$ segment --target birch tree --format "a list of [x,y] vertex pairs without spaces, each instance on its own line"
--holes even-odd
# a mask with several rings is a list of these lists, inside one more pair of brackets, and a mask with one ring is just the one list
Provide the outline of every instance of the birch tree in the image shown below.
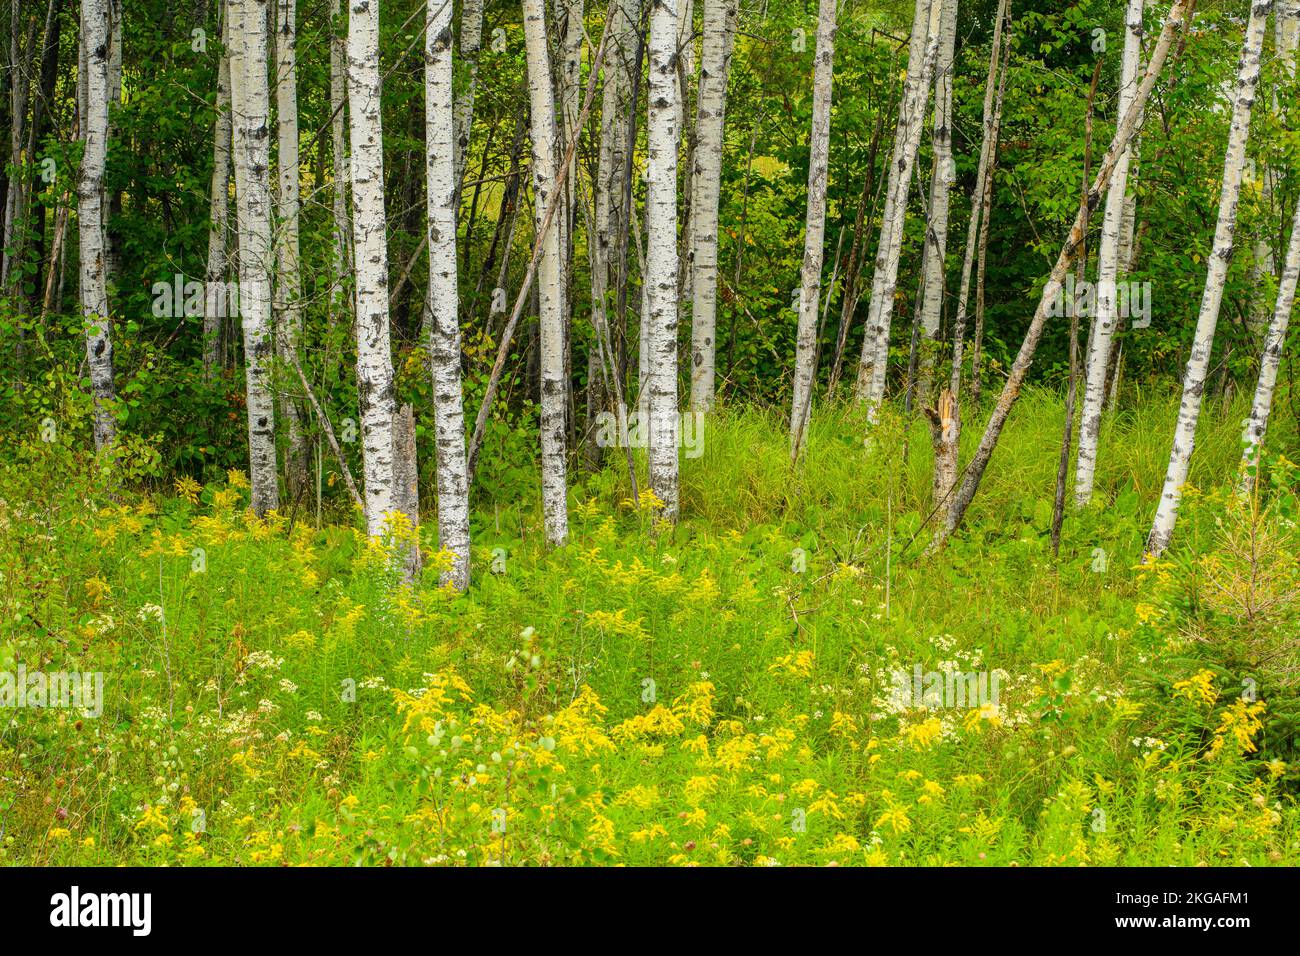
[[427,184],[427,230],[429,257],[429,357],[435,408],[435,427],[438,531],[440,548],[452,555],[452,567],[442,575],[442,584],[463,592],[470,581],[469,487],[467,470],[461,378],[457,275],[456,218],[457,179],[451,19],[451,3],[430,2],[427,7],[425,104]]
[[997,143],[1000,133],[1000,120],[1007,73],[1006,62],[1010,47],[1010,0],[1000,0],[995,20],[983,103],[982,124],[983,133],[975,180],[970,199],[971,212],[968,222],[953,325],[953,354],[949,388],[954,402],[953,414],[959,416],[960,405],[959,401],[971,277],[981,225],[987,218],[992,189]]
[[379,56],[379,0],[350,0],[347,42],[347,71],[355,285],[356,365],[363,458],[365,514],[368,533],[373,537],[383,536],[386,515],[395,509],[394,428],[395,407],[390,329]]
[[[122,82],[122,21],[123,17],[122,0],[109,0],[110,26],[107,68],[109,109],[108,140],[116,138],[116,126],[114,116],[121,104]],[[105,226],[105,265],[106,281],[111,284],[120,272],[118,266],[120,251],[116,246],[116,238],[110,226],[112,218],[120,211],[121,191],[108,190],[102,210]]]
[[[704,0],[702,29],[703,33],[696,128],[697,144],[694,153],[694,172],[691,180],[690,270],[693,302],[690,405],[695,411],[708,412],[713,406],[715,391],[719,205],[727,90],[738,14],[738,0]],[[823,174],[822,185],[824,195],[825,178]]]
[[[1274,53],[1282,68],[1282,78],[1288,80],[1294,77],[1295,58],[1300,37],[1300,0],[1276,0],[1274,12]],[[1264,225],[1255,241],[1252,262],[1252,282],[1256,291],[1251,314],[1251,324],[1255,327],[1262,326],[1267,319],[1268,309],[1265,292],[1269,284],[1264,279],[1275,272],[1276,264],[1271,234],[1272,215],[1261,216]],[[1259,173],[1260,206],[1269,211],[1280,180],[1278,171],[1266,165],[1261,165]],[[1276,86],[1271,93],[1275,113],[1281,110],[1281,102]]]
[[108,56],[110,13],[108,0],[81,0],[81,44],[86,73],[85,88],[86,109],[83,124],[83,153],[78,183],[78,206],[80,261],[81,311],[86,325],[86,355],[94,401],[94,440],[97,453],[113,445],[115,438],[113,363],[110,310],[107,296],[103,207],[105,202],[104,176],[108,130]]
[[677,206],[676,201],[679,94],[675,57],[678,35],[678,0],[651,0],[649,53],[650,57],[649,85],[646,223],[647,237],[645,276],[649,335],[648,350],[649,477],[651,490],[663,505],[661,515],[665,521],[676,522],[679,511],[678,484],[677,345],[678,297]]
[[[278,352],[286,367],[292,367],[300,351],[303,328],[299,238],[300,185],[296,45],[296,0],[276,0],[275,87],[278,143],[278,195],[277,204],[275,308]],[[285,456],[285,478],[288,495],[296,497],[306,489],[308,449],[299,411],[291,390],[280,392],[280,409],[287,428],[287,446]]]
[[468,153],[478,79],[479,57],[481,50],[484,0],[464,0],[461,13],[459,44],[460,58],[468,74],[464,89],[455,101],[455,179],[458,197],[464,175]]
[[340,0],[331,0],[330,67],[329,93],[331,137],[331,156],[333,164],[332,211],[335,238],[333,290],[331,315],[342,306],[343,281],[352,269],[351,227],[348,209],[348,183],[350,176],[347,157],[346,94],[346,38],[337,25],[342,12]]
[[229,187],[230,183],[232,118],[230,98],[231,75],[229,53],[230,40],[229,17],[225,4],[221,3],[218,9],[223,50],[219,58],[216,103],[217,114],[214,123],[213,167],[209,198],[209,240],[205,274],[205,303],[203,329],[203,360],[205,373],[209,379],[215,376],[218,365],[226,300],[224,284],[228,260],[229,224]]
[[1273,0],[1253,0],[1234,90],[1234,101],[1212,250],[1208,259],[1207,274],[1189,359],[1184,376],[1182,397],[1167,470],[1158,507],[1147,542],[1147,551],[1157,558],[1166,550],[1171,540],[1184,487],[1188,478],[1196,431],[1227,274],[1233,249],[1239,199],[1252,111],[1259,79],[1263,38]]
[[627,101],[631,91],[629,62],[635,57],[635,0],[611,0],[606,31],[607,52],[602,63],[601,120],[596,174],[593,186],[593,209],[588,242],[591,273],[592,324],[595,335],[588,356],[589,388],[589,448],[591,461],[599,462],[600,450],[595,443],[595,414],[601,406],[601,396],[621,396],[622,391],[609,320],[610,311],[611,271],[624,208],[622,186],[625,171],[629,105]]
[[240,311],[244,343],[247,417],[253,510],[260,515],[279,506],[275,430],[275,411],[270,379],[273,345],[272,322],[271,265],[273,259],[269,162],[269,118],[267,0],[228,0],[231,25],[232,133],[239,241]]
[[814,66],[810,153],[804,248],[802,265],[791,419],[791,457],[797,459],[811,411],[817,344],[817,323],[823,254],[831,115],[834,45],[836,26],[836,0],[820,0]]
[[1300,273],[1300,201],[1298,201],[1292,219],[1290,242],[1287,249],[1275,307],[1266,335],[1260,365],[1259,377],[1243,438],[1245,449],[1243,456],[1243,485],[1248,489],[1253,488],[1257,476],[1254,472],[1258,462],[1258,451],[1264,440],[1291,314],[1296,296],[1297,278]]
[[933,168],[925,240],[919,360],[919,393],[923,406],[929,401],[944,297],[950,196],[956,173],[952,149],[954,51],[957,26],[958,0],[944,0],[939,29],[939,42],[935,72],[934,114],[932,140],[933,146]]
[[1081,204],[1061,251],[1044,287],[1035,311],[988,424],[947,512],[946,520],[936,534],[934,545],[938,546],[959,526],[978,489],[1006,422],[1023,386],[1052,306],[1063,290],[1065,276],[1082,245],[1084,223],[1107,190],[1120,154],[1128,147],[1140,116],[1166,60],[1175,35],[1185,31],[1194,0],[1175,0],[1156,44],[1133,102],[1118,124],[1114,135],[1085,199]]
[[944,0],[917,0],[909,49],[908,73],[900,103],[898,123],[873,277],[866,332],[857,376],[856,393],[858,400],[867,403],[869,417],[874,422],[884,395],[889,337],[908,197],[939,43],[939,21]]
[[[1133,149],[1129,148],[1119,157],[1110,191],[1107,196],[1098,252],[1098,269],[1096,307],[1089,340],[1084,399],[1081,413],[1074,492],[1075,504],[1082,507],[1090,501],[1093,489],[1101,420],[1105,399],[1106,381],[1118,319],[1117,286],[1120,277],[1121,247],[1124,241],[1128,175]],[[1144,0],[1128,0],[1125,35],[1118,101],[1119,115],[1123,115],[1132,101],[1136,90],[1143,32]]]
[[551,547],[561,547],[567,540],[566,403],[563,266],[559,215],[546,220],[545,211],[555,192],[558,173],[558,135],[547,38],[544,0],[523,0],[524,28],[532,130],[532,148],[537,240],[542,250],[537,272],[539,313],[541,400],[540,433],[545,538]]

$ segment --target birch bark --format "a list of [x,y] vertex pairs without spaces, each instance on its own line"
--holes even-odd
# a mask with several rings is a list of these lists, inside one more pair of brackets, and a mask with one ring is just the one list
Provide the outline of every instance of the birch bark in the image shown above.
[[1154,49],[1133,103],[1118,124],[1115,134],[1076,217],[1043,291],[1039,302],[985,431],[950,507],[944,525],[938,530],[933,546],[938,546],[959,526],[978,489],[1006,422],[1024,384],[1052,304],[1062,292],[1066,273],[1082,246],[1084,221],[1096,207],[1109,186],[1118,158],[1131,140],[1139,118],[1166,60],[1175,35],[1185,32],[1194,0],[1175,0]]
[[859,365],[856,393],[859,401],[867,402],[870,421],[875,422],[884,393],[889,337],[908,196],[939,44],[939,21],[944,0],[917,0],[909,51],[908,74],[901,103],[891,173],[882,220],[862,355]]
[[1239,199],[1252,111],[1259,79],[1263,38],[1273,0],[1253,0],[1235,86],[1232,118],[1226,150],[1219,207],[1212,250],[1208,260],[1207,275],[1190,355],[1184,376],[1183,393],[1166,475],[1159,504],[1147,542],[1147,551],[1157,558],[1166,550],[1171,540],[1184,487],[1188,478],[1196,431],[1229,264],[1233,249]]
[[429,3],[427,15],[425,104],[427,181],[427,223],[429,256],[430,368],[434,393],[438,531],[440,548],[452,555],[452,567],[442,575],[442,584],[464,592],[470,581],[469,491],[465,443],[457,280],[456,197],[458,190],[455,109],[453,105],[453,72],[451,4]]
[[1292,220],[1290,243],[1287,249],[1275,307],[1266,335],[1260,366],[1259,377],[1243,439],[1244,445],[1243,464],[1247,469],[1243,475],[1243,486],[1249,491],[1257,480],[1252,468],[1258,464],[1258,451],[1264,440],[1281,362],[1281,356],[1296,295],[1297,278],[1300,273],[1300,202],[1298,202]]
[[86,325],[86,353],[94,401],[94,440],[97,453],[114,444],[116,428],[112,407],[115,398],[110,316],[105,275],[104,181],[108,128],[108,55],[110,10],[108,0],[81,0],[81,42],[86,70],[86,110],[83,122],[84,148],[78,184],[78,208],[80,255],[81,308]]
[[702,49],[696,129],[697,140],[692,181],[690,241],[692,307],[692,350],[690,403],[693,410],[703,412],[711,410],[715,396],[717,287],[718,283],[718,239],[720,184],[723,153],[727,87],[738,15],[738,0],[704,0]]
[[215,376],[220,362],[220,343],[225,315],[227,298],[224,293],[224,282],[228,260],[232,114],[230,98],[229,15],[225,3],[219,3],[218,13],[221,23],[222,53],[219,60],[216,105],[217,114],[214,124],[213,169],[209,197],[209,240],[205,276],[205,302],[203,332],[203,361],[206,376],[210,379]]
[[679,514],[678,461],[677,376],[678,267],[676,202],[679,98],[681,92],[676,71],[675,55],[679,36],[678,0],[651,0],[650,39],[646,223],[647,237],[645,281],[648,315],[649,348],[647,352],[649,435],[649,476],[651,489],[663,506],[661,518],[674,523]]
[[934,121],[932,138],[934,158],[925,241],[926,245],[918,379],[918,391],[922,406],[929,405],[945,289],[945,282],[950,196],[956,173],[952,149],[954,51],[957,26],[958,0],[945,0],[940,22],[939,50],[936,63]]
[[[278,352],[287,367],[293,366],[290,356],[297,358],[300,352],[303,328],[299,236],[300,189],[299,130],[297,95],[296,30],[296,0],[276,0],[275,87],[278,143],[278,191],[277,204],[275,308]],[[287,445],[285,453],[285,477],[287,493],[294,498],[307,488],[308,451],[299,409],[293,398],[294,389],[280,392],[280,409],[287,428]]]
[[1009,26],[1010,20],[1009,0],[999,0],[993,34],[983,107],[983,133],[974,188],[971,194],[971,210],[968,222],[953,329],[953,357],[949,388],[959,411],[965,333],[967,320],[970,284],[981,220],[984,216],[985,194],[992,189],[991,171],[995,162],[1002,99],[1005,88],[1005,52],[1010,46]]
[[482,42],[484,0],[464,0],[461,15],[459,45],[461,62],[466,66],[467,74],[464,90],[455,98],[455,136],[456,150],[454,175],[458,197],[463,179],[468,153],[478,78],[479,58]]
[[[1117,323],[1117,283],[1120,277],[1120,270],[1128,178],[1132,149],[1127,149],[1120,157],[1106,202],[1099,247],[1096,310],[1089,341],[1084,398],[1081,414],[1075,477],[1074,497],[1076,506],[1083,507],[1092,498],[1101,420],[1105,398],[1106,381]],[[1138,70],[1143,32],[1144,0],[1128,0],[1125,39],[1118,102],[1119,115],[1123,116],[1133,99],[1139,76]]]
[[351,227],[348,206],[348,184],[350,177],[347,154],[346,75],[346,38],[339,24],[342,13],[341,0],[331,0],[330,71],[329,91],[331,136],[331,156],[333,164],[332,189],[332,210],[335,237],[333,291],[331,306],[331,319],[346,308],[345,280],[352,270]]
[[836,21],[836,0],[820,0],[814,66],[812,120],[804,248],[799,299],[799,310],[790,431],[792,460],[797,459],[811,412],[812,394],[815,375],[819,299],[824,250],[827,181]]
[[396,410],[394,394],[390,328],[379,57],[379,0],[350,0],[347,43],[347,79],[350,143],[350,162],[353,203],[353,244],[355,260],[356,370],[361,422],[366,525],[371,537],[383,536],[386,515],[394,510],[397,494],[394,470],[394,417]]
[[548,545],[558,548],[567,542],[566,406],[563,259],[561,241],[561,215],[554,215],[547,224],[544,213],[555,191],[558,172],[558,135],[543,0],[523,0],[524,28],[531,111],[536,230],[542,250],[537,275],[539,305],[542,490],[545,535]]

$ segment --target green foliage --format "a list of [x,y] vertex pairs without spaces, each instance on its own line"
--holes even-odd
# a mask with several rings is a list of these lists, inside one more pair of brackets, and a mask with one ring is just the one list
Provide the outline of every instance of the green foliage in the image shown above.
[[[0,859],[34,863],[741,864],[1294,864],[1297,858],[1295,771],[1275,747],[1286,730],[1285,689],[1260,678],[1261,713],[1231,716],[1235,670],[1213,676],[1225,702],[1208,709],[1188,678],[1206,666],[1185,660],[1187,649],[1225,661],[1262,634],[1215,612],[1206,599],[1211,571],[1236,581],[1241,571],[1206,533],[1241,507],[1271,528],[1265,564],[1294,582],[1294,474],[1278,462],[1260,510],[1204,495],[1186,539],[1200,576],[1135,570],[1146,510],[1126,503],[1144,476],[1118,460],[1103,477],[1114,507],[1070,518],[1059,561],[1044,547],[1045,517],[1020,503],[1046,496],[1060,402],[1034,392],[990,473],[992,492],[972,526],[939,555],[925,557],[913,542],[929,510],[924,444],[900,419],[887,419],[873,448],[863,448],[855,411],[829,407],[815,417],[804,464],[791,472],[782,421],[751,411],[729,410],[707,420],[704,457],[685,460],[682,525],[657,528],[652,502],[633,502],[621,459],[574,489],[569,546],[545,550],[536,500],[496,500],[475,515],[474,589],[459,598],[435,587],[440,556],[427,523],[421,530],[430,569],[414,588],[402,585],[393,565],[404,531],[394,528],[390,545],[368,543],[359,527],[252,517],[242,473],[202,483],[179,478],[165,495],[106,490],[101,472],[66,443],[29,440],[9,445],[0,476],[0,670],[102,671],[104,694],[98,718],[59,708],[16,710],[0,739],[0,771],[13,787]],[[898,678],[916,670],[998,674],[998,696],[981,707],[898,699]],[[1206,487],[1231,479],[1236,460],[1210,458],[1201,473]],[[1181,614],[1227,642],[1187,641]],[[1273,631],[1294,634],[1290,604]]]

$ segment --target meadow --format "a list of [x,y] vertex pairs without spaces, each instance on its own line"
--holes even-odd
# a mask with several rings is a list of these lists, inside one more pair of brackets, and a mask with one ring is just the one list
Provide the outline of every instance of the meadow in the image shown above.
[[[622,457],[572,481],[570,544],[547,550],[537,500],[475,498],[473,587],[463,596],[438,588],[436,573],[403,585],[398,554],[416,534],[433,569],[443,561],[432,529],[391,526],[383,543],[366,538],[359,512],[252,514],[242,471],[211,481],[151,478],[148,450],[123,451],[112,485],[79,440],[6,439],[0,466],[0,671],[103,673],[101,714],[60,707],[0,709],[0,863],[46,865],[980,865],[1295,865],[1299,859],[1294,632],[1300,613],[1294,466],[1278,455],[1253,497],[1235,492],[1243,401],[1210,404],[1202,418],[1192,482],[1174,549],[1158,562],[1143,562],[1142,541],[1160,484],[1176,401],[1150,394],[1106,421],[1096,503],[1067,517],[1059,557],[1047,537],[1062,410],[1057,393],[1031,389],[1013,417],[965,528],[938,553],[927,553],[931,463],[924,425],[889,417],[864,448],[861,412],[846,406],[818,410],[803,463],[792,471],[783,420],[762,410],[721,411],[707,420],[702,457],[682,459],[682,520],[675,528],[656,522],[653,495],[634,495]],[[997,693],[976,701],[905,694],[933,674],[996,677]],[[1295,443],[1291,424],[1278,423],[1274,448]]]

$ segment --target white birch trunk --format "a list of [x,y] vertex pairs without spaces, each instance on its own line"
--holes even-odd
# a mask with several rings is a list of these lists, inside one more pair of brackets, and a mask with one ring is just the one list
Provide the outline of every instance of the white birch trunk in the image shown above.
[[695,71],[694,28],[694,0],[677,0],[677,40],[675,49],[677,57],[676,72],[679,87],[676,114],[676,128],[679,141],[689,121],[690,82]]
[[270,379],[273,346],[271,276],[273,254],[271,228],[271,196],[269,166],[269,92],[267,78],[267,0],[229,0],[231,47],[232,132],[239,240],[240,307],[245,353],[246,400],[253,510],[260,515],[279,506],[276,454],[274,401]]
[[393,511],[405,515],[414,533],[405,553],[403,575],[405,581],[412,582],[422,568],[422,557],[419,546],[418,530],[419,526],[419,495],[416,429],[413,405],[407,403],[396,407],[392,431],[393,455]]
[[934,158],[925,241],[926,245],[922,296],[920,353],[918,367],[918,393],[923,407],[929,403],[944,296],[950,197],[956,173],[952,149],[954,51],[957,26],[958,0],[945,0],[940,22],[939,50],[936,63],[934,121],[932,139]]
[[267,0],[229,0],[228,13],[231,19],[232,134],[239,240],[240,309],[245,353],[246,400],[253,510],[260,515],[279,506],[276,459],[275,414],[270,378],[273,347],[272,324],[271,266],[273,259],[269,162],[269,92],[267,78]]
[[999,61],[1004,43],[1010,43],[1003,35],[1010,0],[999,0],[991,46],[982,115],[982,138],[974,187],[971,194],[969,217],[957,297],[956,314],[953,325],[953,357],[949,388],[954,402],[954,413],[959,419],[961,382],[965,331],[968,311],[970,285],[986,191],[992,187],[989,171],[993,163],[1001,98],[997,93],[1004,89],[1005,79],[999,79]]
[[368,533],[375,538],[383,534],[386,514],[394,509],[397,498],[394,469],[393,426],[395,411],[389,309],[379,50],[379,0],[350,0],[347,46],[347,80],[350,123],[350,161],[353,202],[353,245],[355,258],[357,369],[357,385],[360,409],[366,521]]
[[797,458],[810,415],[815,374],[817,325],[824,240],[836,17],[836,0],[820,0],[814,66],[809,172],[807,196],[804,249],[802,265],[791,418],[790,425],[792,458]]
[[[117,132],[113,117],[121,103],[122,77],[122,0],[109,0],[110,20],[109,46],[107,67],[109,110],[108,140],[116,139]],[[120,251],[114,247],[114,237],[109,227],[112,216],[119,211],[120,193],[108,191],[102,209],[105,228],[104,244],[106,281],[109,285],[114,282],[119,272],[119,261]]]
[[1259,80],[1262,44],[1272,0],[1254,0],[1238,70],[1231,125],[1225,156],[1220,201],[1212,251],[1208,260],[1207,276],[1190,356],[1184,378],[1183,393],[1167,471],[1159,504],[1147,544],[1147,552],[1158,557],[1167,549],[1173,534],[1184,486],[1187,481],[1205,383],[1234,240],[1239,198],[1252,110]]
[[885,389],[889,338],[908,197],[939,44],[938,27],[943,5],[942,0],[917,0],[909,52],[908,73],[900,103],[899,119],[876,259],[862,355],[859,365],[856,389],[857,398],[868,405],[869,420],[875,422]]
[[468,154],[477,84],[482,37],[484,0],[464,0],[461,15],[459,46],[461,60],[468,72],[465,88],[455,99],[455,135],[456,151],[454,173],[458,196],[463,179]]
[[[296,46],[296,0],[276,0],[276,39],[275,48],[279,186],[277,208],[276,256],[277,272],[275,285],[278,352],[286,367],[292,367],[299,358],[303,329],[299,235],[300,187]],[[293,498],[306,489],[308,450],[298,407],[293,399],[294,388],[280,394],[281,411],[287,427],[287,445],[285,455],[285,476],[287,492]]]
[[979,487],[1010,413],[1022,389],[1053,303],[1062,292],[1067,271],[1077,256],[1084,239],[1084,227],[1090,211],[1098,206],[1110,183],[1119,157],[1131,141],[1139,117],[1164,66],[1175,36],[1186,33],[1190,9],[1197,0],[1175,0],[1152,52],[1134,101],[1119,122],[1110,145],[1078,210],[1065,243],[1049,276],[1021,345],[977,449],[963,472],[964,477],[950,504],[945,522],[937,532],[933,547],[939,546],[960,524]]
[[223,3],[219,8],[223,51],[219,61],[216,106],[217,114],[214,124],[213,167],[209,200],[209,239],[205,278],[205,303],[203,329],[203,358],[205,373],[209,379],[215,377],[220,361],[220,343],[227,304],[223,289],[228,259],[229,225],[229,194],[231,167],[231,143],[232,121],[230,95],[230,62],[228,53],[230,42],[229,15]]
[[[1261,163],[1259,174],[1261,191],[1260,204],[1265,213],[1261,218],[1261,227],[1253,248],[1252,283],[1256,292],[1250,315],[1250,324],[1253,329],[1261,329],[1268,320],[1268,305],[1264,292],[1267,287],[1265,278],[1275,272],[1276,264],[1271,234],[1273,198],[1279,184],[1279,172]],[[1283,67],[1283,78],[1293,78],[1297,42],[1300,38],[1300,0],[1277,0],[1274,13],[1274,54]],[[1274,112],[1281,110],[1278,92],[1275,87],[1271,94]]]
[[427,219],[430,286],[429,291],[430,369],[434,395],[438,529],[440,548],[453,556],[452,568],[443,574],[441,584],[464,592],[470,581],[470,543],[469,498],[461,374],[461,359],[457,285],[456,202],[458,183],[456,176],[456,128],[454,110],[451,5],[430,3],[427,10],[425,103],[427,183]]
[[78,208],[80,257],[81,311],[86,324],[86,354],[94,401],[94,439],[97,452],[101,452],[115,443],[116,425],[112,407],[115,399],[110,315],[105,275],[104,182],[108,129],[108,46],[110,13],[108,0],[81,0],[81,40],[86,70],[86,110],[82,121],[84,148],[78,185]]
[[[1117,285],[1119,281],[1129,167],[1134,150],[1131,145],[1119,158],[1111,188],[1107,195],[1099,248],[1096,305],[1089,342],[1084,397],[1080,422],[1074,492],[1076,506],[1083,507],[1091,498],[1094,484],[1100,427],[1106,396],[1107,376],[1118,318]],[[1126,18],[1126,33],[1122,63],[1117,115],[1123,116],[1132,102],[1138,81],[1143,23],[1144,0],[1129,0]]]
[[696,129],[697,140],[692,181],[689,270],[693,303],[692,318],[691,408],[702,413],[712,409],[715,394],[717,289],[718,285],[718,240],[720,185],[723,152],[727,87],[738,15],[738,0],[704,0],[702,49]]
[[563,265],[560,228],[563,206],[551,218],[549,226],[544,224],[546,208],[556,199],[558,134],[546,29],[544,0],[523,0],[525,44],[530,95],[536,228],[542,249],[538,270],[541,399],[540,434],[545,537],[549,546],[558,547],[567,542],[566,405]]
[[677,341],[678,297],[677,206],[676,202],[679,96],[675,59],[678,37],[678,0],[651,0],[649,90],[646,222],[647,232],[645,285],[647,293],[649,347],[647,351],[649,434],[649,474],[651,490],[663,504],[662,519],[675,522],[678,516]]
[[[1295,302],[1297,279],[1300,274],[1300,201],[1298,201],[1292,220],[1290,241],[1287,249],[1275,307],[1265,339],[1261,360],[1259,377],[1243,439],[1244,444],[1243,465],[1248,468],[1257,465],[1259,448],[1262,444],[1265,436],[1291,313]],[[1256,476],[1248,472],[1243,475],[1243,484],[1248,490],[1254,486]]]
[[[609,294],[614,245],[621,221],[623,170],[625,164],[628,112],[626,96],[631,92],[626,57],[635,55],[633,25],[627,0],[611,0],[606,52],[602,64],[603,77],[600,142],[594,188],[594,207],[589,248],[591,275],[592,322],[596,340],[590,347],[588,357],[589,382],[597,386],[588,390],[589,416],[601,410],[601,398],[623,393],[620,384],[608,380],[610,375],[618,375],[608,320],[610,309]],[[599,462],[601,449],[595,445],[594,435],[589,435],[591,461]]]
[[[676,131],[679,145],[679,187],[681,199],[679,215],[680,227],[678,240],[679,290],[679,313],[684,304],[693,299],[693,280],[690,255],[692,218],[689,206],[694,194],[693,180],[695,169],[694,155],[696,134],[693,128],[698,106],[698,85],[695,70],[696,59],[694,21],[694,0],[677,0],[678,30],[676,74],[678,86],[678,97]],[[693,110],[690,105],[693,85],[695,89],[697,107]]]
[[[584,0],[562,0],[563,11],[559,13],[560,3],[556,4],[560,38],[558,82],[558,104],[561,120],[558,153],[564,156],[570,143],[579,136],[578,121],[584,34]],[[570,309],[574,296],[571,288],[575,241],[577,198],[577,155],[576,150],[568,165],[563,188],[565,196],[565,211],[560,223],[562,258],[563,300],[566,304],[564,327],[565,331],[566,397],[571,378],[568,374],[570,357],[568,346],[571,318]]]
[[344,280],[352,271],[351,228],[348,206],[348,183],[350,179],[347,154],[346,79],[346,38],[337,25],[341,14],[341,0],[331,0],[330,77],[329,99],[331,120],[331,153],[333,165],[332,208],[335,236],[333,289],[331,317],[345,309]]

